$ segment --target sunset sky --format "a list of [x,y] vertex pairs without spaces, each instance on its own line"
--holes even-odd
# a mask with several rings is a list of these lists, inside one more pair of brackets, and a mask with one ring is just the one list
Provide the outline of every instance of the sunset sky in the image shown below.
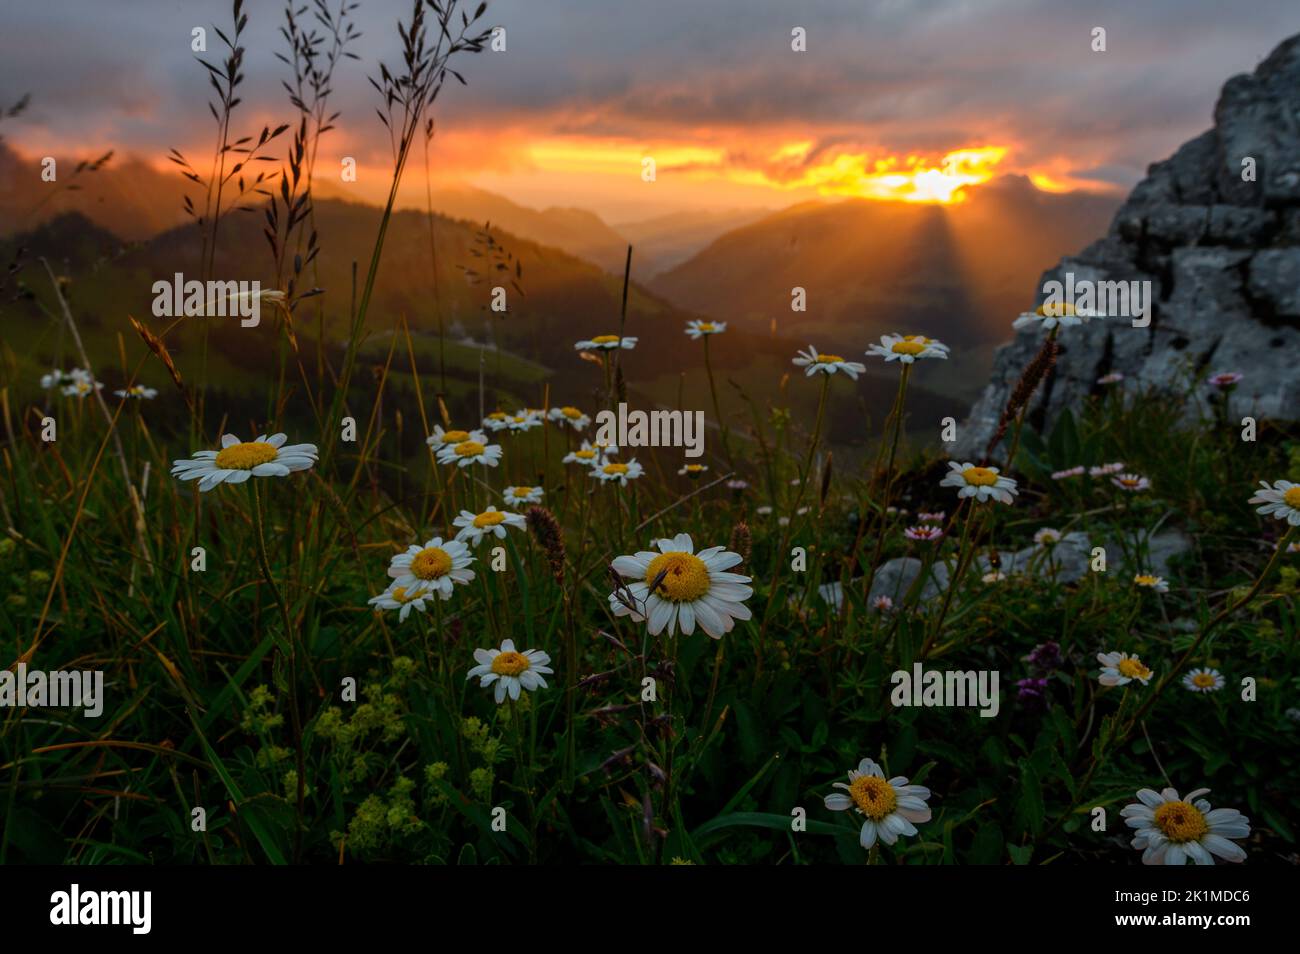
[[[1230,4],[1208,0],[829,0],[492,0],[486,21],[506,26],[507,51],[468,57],[459,64],[470,85],[448,87],[435,109],[440,129],[431,155],[440,183],[471,183],[532,206],[567,205],[590,208],[613,223],[688,209],[778,208],[818,196],[944,198],[956,185],[1004,172],[1029,174],[1044,188],[1122,191],[1140,179],[1147,165],[1209,126],[1218,89],[1231,74],[1251,70],[1281,39],[1300,30],[1300,6],[1293,0],[1258,0],[1234,15]],[[159,163],[171,145],[206,161],[213,138],[206,79],[189,47],[192,27],[229,24],[229,4],[215,0],[6,0],[0,13],[0,108],[30,91],[33,105],[23,117],[0,125],[8,144],[28,155],[87,155],[112,148]],[[364,77],[398,61],[397,19],[409,11],[409,0],[361,0],[356,16],[364,35],[336,77],[334,105],[343,115],[324,141],[317,174],[323,191],[377,201],[387,188],[388,140],[375,114],[378,96]],[[294,116],[280,85],[288,70],[276,57],[283,4],[269,0],[248,0],[246,87],[235,125],[241,134]],[[423,178],[418,154],[402,198],[413,205],[423,200]],[[354,185],[337,181],[340,156],[356,157],[361,175]],[[1108,52],[1091,51],[1091,30],[1106,28]],[[791,51],[791,29],[806,29],[808,52]],[[657,161],[656,182],[640,178],[645,156]]]

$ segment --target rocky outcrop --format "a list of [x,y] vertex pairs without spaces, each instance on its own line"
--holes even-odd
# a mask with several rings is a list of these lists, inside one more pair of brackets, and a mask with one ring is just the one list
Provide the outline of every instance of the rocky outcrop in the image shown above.
[[[1134,327],[1129,317],[1098,319],[1060,333],[1061,351],[1054,372],[1040,387],[1030,408],[1030,423],[1048,427],[1064,408],[1080,408],[1106,373],[1122,372],[1126,388],[1186,389],[1189,374],[1235,370],[1245,375],[1233,399],[1234,412],[1290,420],[1300,415],[1300,223],[1300,35],[1283,42],[1252,74],[1233,77],[1225,85],[1215,108],[1215,127],[1185,144],[1169,159],[1152,165],[1116,215],[1108,235],[1044,273],[1035,304],[1044,302],[1043,284],[1073,274],[1074,281],[1150,281],[1153,301],[1149,327]],[[981,456],[1019,375],[1041,346],[1042,330],[1028,330],[998,351],[990,381],[958,435],[957,456]]]

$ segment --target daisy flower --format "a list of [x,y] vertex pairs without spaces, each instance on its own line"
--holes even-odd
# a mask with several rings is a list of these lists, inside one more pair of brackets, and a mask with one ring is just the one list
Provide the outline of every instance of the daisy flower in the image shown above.
[[1277,480],[1271,487],[1266,481],[1261,481],[1261,487],[1248,502],[1252,504],[1264,504],[1257,508],[1257,513],[1280,520],[1285,520],[1290,526],[1300,526],[1300,485],[1286,480]]
[[678,470],[678,474],[690,477],[692,479],[697,479],[709,469],[707,465],[699,464],[687,464]]
[[513,486],[503,489],[503,499],[507,504],[518,506],[534,504],[540,504],[544,494],[543,488],[527,486]]
[[1143,851],[1142,862],[1147,865],[1184,865],[1188,859],[1199,865],[1213,865],[1215,856],[1230,862],[1244,862],[1247,853],[1230,839],[1247,839],[1251,831],[1248,818],[1235,809],[1213,809],[1208,801],[1201,797],[1210,791],[1204,788],[1190,792],[1184,800],[1174,788],[1166,788],[1160,794],[1148,788],[1137,791],[1139,802],[1126,805],[1120,813],[1129,827],[1137,831],[1131,847]]
[[157,397],[158,390],[141,385],[134,385],[129,388],[124,390],[120,389],[113,391],[116,396],[124,399],[151,400]]
[[1083,475],[1086,472],[1084,466],[1080,465],[1074,467],[1053,472],[1050,477],[1056,481],[1063,480]]
[[1193,692],[1202,693],[1208,693],[1220,691],[1226,686],[1226,680],[1219,671],[1209,668],[1197,668],[1190,671],[1183,676],[1182,683],[1185,688]]
[[94,381],[87,374],[81,377],[76,377],[69,383],[62,387],[61,393],[65,396],[84,398],[103,388],[102,382]]
[[1122,686],[1136,679],[1144,685],[1148,684],[1153,674],[1151,670],[1143,664],[1137,656],[1122,652],[1099,653],[1096,657],[1103,667],[1099,676],[1099,682],[1106,686]]
[[198,451],[191,459],[174,460],[171,474],[182,481],[199,480],[199,490],[204,493],[222,483],[242,483],[253,477],[285,477],[292,472],[310,469],[318,458],[317,446],[313,444],[286,445],[286,434],[279,433],[269,436],[263,435],[251,442],[241,442],[234,434],[226,434],[221,438],[222,449],[218,451]]
[[855,770],[848,771],[849,783],[837,782],[832,787],[843,789],[848,793],[833,793],[824,797],[825,808],[834,811],[853,810],[865,817],[860,833],[859,843],[865,849],[871,849],[878,839],[888,845],[893,845],[901,835],[916,835],[915,823],[929,822],[932,812],[926,803],[931,793],[927,787],[909,784],[908,777],[899,776],[886,780],[880,767],[871,758],[863,758]]
[[432,451],[438,452],[445,447],[452,446],[468,441],[475,441],[483,444],[487,444],[487,438],[483,431],[479,430],[469,431],[452,429],[447,431],[440,425],[435,425],[433,434],[426,438],[426,442]]
[[1148,479],[1139,475],[1131,473],[1123,473],[1116,476],[1112,477],[1111,482],[1114,486],[1129,492],[1138,492],[1145,491],[1150,489],[1150,483]]
[[748,489],[749,485],[747,481],[737,478],[726,480],[725,486],[730,490],[737,492],[742,492]]
[[[636,622],[648,621],[648,632],[652,637],[661,633],[691,635],[697,626],[716,640],[731,631],[736,619],[749,620],[753,614],[743,603],[753,594],[750,577],[728,571],[742,562],[742,556],[718,546],[695,552],[691,536],[682,532],[674,538],[659,539],[657,545],[659,553],[649,550],[617,557],[610,566],[627,582],[625,587],[609,595],[610,608],[616,616],[630,616]],[[659,584],[652,593],[650,587],[657,579]]]
[[436,461],[441,464],[455,464],[462,468],[478,463],[495,467],[499,462],[503,453],[500,445],[486,443],[486,437],[481,432],[471,435],[467,440],[454,444],[444,445],[437,453]]
[[552,407],[546,416],[552,421],[561,424],[567,424],[577,431],[585,429],[591,422],[591,418],[574,406]]
[[1125,374],[1118,372],[1111,372],[1097,379],[1096,384],[1106,386],[1120,383],[1125,380]]
[[638,337],[621,337],[617,335],[597,335],[592,339],[577,342],[574,347],[579,351],[633,349],[638,341]]
[[422,545],[412,545],[404,552],[393,557],[387,574],[395,580],[396,585],[405,589],[408,594],[423,590],[437,593],[442,600],[450,600],[455,584],[464,585],[475,579],[475,572],[467,568],[475,560],[463,542],[456,540],[443,541],[441,537],[434,537]]
[[1235,387],[1244,377],[1241,373],[1233,372],[1223,372],[1214,374],[1208,379],[1210,384],[1218,390],[1229,390]]
[[494,411],[487,415],[482,422],[482,426],[488,430],[496,432],[506,429],[508,427],[509,415],[502,411]]
[[906,528],[903,533],[907,539],[915,541],[935,542],[941,539],[944,535],[942,528],[938,526],[928,525],[919,525]]
[[954,461],[949,461],[949,472],[941,481],[940,486],[959,487],[958,498],[974,497],[980,502],[992,499],[1008,504],[1012,503],[1013,497],[1017,492],[1017,485],[1014,479],[1000,475],[999,468],[978,466],[971,463],[960,464]]
[[466,541],[476,546],[487,536],[494,536],[499,539],[503,539],[507,536],[506,527],[514,527],[523,531],[526,527],[524,515],[498,510],[490,504],[485,511],[475,514],[469,511],[462,510],[453,522],[453,526],[461,528],[456,537],[457,540]]
[[622,486],[626,486],[629,480],[636,479],[642,476],[644,470],[635,458],[625,463],[607,462],[593,466],[590,472],[591,476],[599,479],[603,482],[617,482]]
[[561,462],[590,466],[597,465],[605,462],[606,457],[618,454],[617,446],[590,442],[584,440],[580,449],[569,453],[563,458]]
[[382,593],[371,598],[368,603],[378,609],[385,610],[398,610],[399,616],[399,622],[404,622],[409,615],[412,607],[421,613],[425,613],[425,600],[432,595],[431,591],[419,588],[410,590],[393,583]]
[[1073,304],[1065,302],[1046,302],[1031,312],[1021,313],[1013,322],[1013,328],[1018,330],[1037,326],[1046,332],[1058,327],[1064,328],[1084,324],[1093,314],[1087,311],[1076,309]]
[[524,410],[520,410],[507,418],[506,429],[513,432],[524,432],[539,426],[543,423],[542,419],[531,412]]
[[938,341],[924,336],[890,334],[881,336],[879,344],[872,343],[865,353],[870,356],[880,356],[887,362],[896,360],[904,364],[909,364],[923,358],[932,358],[947,359],[949,347]]
[[807,352],[799,351],[797,357],[791,360],[795,366],[806,367],[806,376],[811,376],[817,373],[832,375],[838,371],[845,373],[851,380],[856,380],[859,373],[865,372],[866,368],[862,363],[847,361],[838,355],[826,354],[819,354],[815,348],[810,345]]
[[693,320],[687,322],[685,333],[693,339],[697,340],[705,336],[720,334],[726,331],[727,326],[726,322],[718,322]]
[[1034,543],[1040,546],[1051,546],[1057,544],[1062,539],[1062,535],[1060,531],[1053,528],[1042,528],[1034,534]]
[[506,638],[499,649],[474,649],[474,658],[478,665],[469,670],[467,679],[480,678],[480,687],[496,684],[494,695],[497,704],[503,703],[508,695],[513,700],[518,700],[522,690],[533,691],[548,686],[542,674],[553,674],[548,653],[538,650],[516,651],[513,640]]
[[1166,593],[1170,590],[1167,581],[1163,578],[1159,576],[1147,574],[1137,574],[1134,578],[1134,583],[1138,586],[1151,589],[1156,592],[1161,593]]
[[882,613],[891,611],[894,607],[894,602],[888,595],[880,595],[872,600],[872,607]]
[[983,583],[988,584],[1005,581],[1008,577],[1002,570],[995,570],[984,574],[981,578]]

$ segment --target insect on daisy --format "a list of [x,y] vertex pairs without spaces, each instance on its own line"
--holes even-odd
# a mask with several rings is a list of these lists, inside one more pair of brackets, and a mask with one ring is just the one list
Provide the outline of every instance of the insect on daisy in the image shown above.
[[503,453],[500,445],[486,443],[486,437],[481,432],[470,435],[468,439],[455,444],[446,444],[437,453],[436,461],[441,464],[454,464],[462,468],[478,463],[494,467],[498,465]]
[[426,443],[432,451],[438,452],[445,447],[452,446],[468,441],[475,441],[486,444],[487,438],[483,431],[479,430],[468,431],[456,429],[445,429],[440,425],[435,425],[433,434],[426,438]]
[[548,653],[538,650],[517,651],[512,639],[506,638],[499,649],[475,649],[473,656],[478,665],[469,670],[467,679],[480,678],[480,687],[496,684],[494,695],[497,704],[503,704],[507,696],[512,700],[518,700],[522,690],[532,691],[547,687],[543,674],[553,674]]
[[935,542],[943,538],[944,533],[941,527],[932,525],[919,525],[906,528],[903,533],[907,539],[915,541],[930,542]]
[[425,613],[425,600],[433,595],[432,591],[422,588],[408,589],[398,585],[394,582],[382,593],[371,598],[367,603],[381,610],[398,610],[399,622],[404,622],[413,608],[421,613]]
[[543,487],[519,486],[513,486],[503,489],[503,500],[508,504],[519,506],[533,504],[540,504],[544,495]]
[[574,406],[552,407],[546,416],[552,421],[561,424],[567,424],[577,431],[585,429],[591,422],[591,418]]
[[858,374],[865,372],[866,366],[861,363],[848,361],[838,355],[828,354],[819,354],[815,348],[810,345],[807,352],[800,350],[797,357],[791,360],[794,365],[806,368],[806,376],[811,376],[818,373],[832,375],[838,371],[843,373],[853,380],[857,379]]
[[708,469],[707,465],[697,464],[687,464],[678,470],[679,475],[687,476],[692,479],[696,479],[703,475]]
[[1113,485],[1128,492],[1139,492],[1149,490],[1151,485],[1148,479],[1139,475],[1131,473],[1123,473],[1116,476],[1112,477],[1111,482]]
[[895,361],[909,365],[919,359],[930,358],[947,359],[949,348],[937,340],[919,335],[908,335],[890,334],[881,336],[879,344],[872,343],[865,353],[870,356],[881,356],[886,362]]
[[849,783],[835,782],[832,787],[846,790],[847,794],[837,792],[824,797],[824,806],[831,811],[853,810],[866,817],[860,830],[859,844],[865,849],[871,849],[878,839],[888,845],[894,845],[900,836],[917,834],[915,823],[929,822],[933,814],[926,803],[932,793],[927,787],[909,784],[909,778],[901,776],[885,779],[881,768],[871,758],[863,758],[856,769],[848,772]]
[[609,595],[610,608],[616,616],[630,616],[636,622],[648,621],[648,631],[653,637],[666,629],[670,636],[679,631],[690,636],[697,626],[716,640],[732,630],[736,619],[749,620],[753,614],[743,603],[753,594],[750,577],[727,571],[743,562],[740,555],[718,546],[695,553],[691,536],[683,533],[657,542],[659,553],[649,550],[617,557],[610,566],[628,583]]
[[1247,501],[1252,504],[1263,504],[1256,509],[1260,515],[1271,516],[1279,520],[1285,520],[1290,526],[1300,526],[1300,485],[1286,480],[1277,480],[1270,486],[1268,482],[1261,481],[1261,488]]
[[635,458],[624,463],[614,462],[606,462],[598,464],[592,467],[590,475],[604,482],[616,482],[621,486],[626,486],[629,480],[637,479],[643,475],[644,469]]
[[129,388],[124,390],[120,389],[114,391],[115,396],[125,399],[146,400],[150,400],[155,399],[158,393],[156,389],[147,387],[142,385],[134,385]]
[[317,446],[310,444],[286,445],[286,434],[278,433],[270,436],[263,435],[251,442],[241,442],[235,435],[227,434],[221,438],[222,447],[220,451],[199,451],[190,459],[173,461],[172,475],[183,481],[199,480],[199,491],[204,492],[210,490],[222,483],[242,483],[253,477],[284,477],[293,472],[310,469],[318,458]]
[[575,350],[581,351],[604,350],[629,350],[634,349],[638,341],[638,337],[621,337],[617,335],[606,334],[596,336],[589,340],[585,340],[574,343]]
[[1098,654],[1096,657],[1103,667],[1099,676],[1099,682],[1106,686],[1123,686],[1134,680],[1141,682],[1144,686],[1149,684],[1153,672],[1141,662],[1137,655],[1131,655],[1125,652],[1113,651],[1109,653]]
[[1134,582],[1137,586],[1150,589],[1159,593],[1166,593],[1170,590],[1168,584],[1165,579],[1159,576],[1148,574],[1137,574],[1134,578]]
[[728,325],[724,322],[717,322],[693,320],[687,322],[685,333],[693,339],[697,340],[703,337],[724,333]]
[[437,593],[442,600],[450,600],[454,586],[467,584],[475,578],[475,572],[467,567],[475,560],[463,542],[456,540],[443,541],[441,537],[434,537],[422,545],[412,545],[404,552],[393,557],[387,574],[395,580],[396,585],[402,587],[408,592],[427,590]]
[[959,487],[958,498],[974,497],[978,501],[995,500],[1008,504],[1013,503],[1013,497],[1017,492],[1017,485],[1014,479],[1000,475],[999,469],[995,467],[976,466],[972,463],[960,463],[949,461],[949,472],[940,483],[940,486]]
[[1139,802],[1126,805],[1120,813],[1129,827],[1137,831],[1131,847],[1143,851],[1142,860],[1145,865],[1184,865],[1189,859],[1199,865],[1215,865],[1215,856],[1230,862],[1244,862],[1247,853],[1230,839],[1247,839],[1251,831],[1248,818],[1235,809],[1213,809],[1208,801],[1201,797],[1209,792],[1205,787],[1191,792],[1183,799],[1173,787],[1158,793],[1150,788],[1136,792]]
[[1198,693],[1208,693],[1220,691],[1226,686],[1226,680],[1219,671],[1209,668],[1197,668],[1189,671],[1182,679],[1182,683],[1187,690]]
[[485,537],[490,535],[502,540],[507,536],[506,527],[513,527],[520,530],[527,529],[524,515],[505,511],[499,511],[493,506],[488,506],[486,510],[477,514],[462,510],[452,523],[456,527],[461,528],[456,537],[458,541],[467,541],[473,545],[478,545]]

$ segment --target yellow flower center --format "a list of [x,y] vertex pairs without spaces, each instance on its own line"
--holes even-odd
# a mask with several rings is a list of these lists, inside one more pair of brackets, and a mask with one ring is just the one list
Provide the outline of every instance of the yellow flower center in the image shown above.
[[532,495],[536,489],[532,487],[516,487],[511,489],[510,493],[514,496],[520,498]]
[[508,415],[504,412],[499,411],[493,412],[488,415],[488,419],[500,421],[506,419]]
[[698,473],[704,471],[704,465],[694,464],[687,464],[684,469],[689,473]]
[[1192,683],[1199,688],[1212,688],[1215,684],[1215,677],[1209,673],[1198,673],[1191,678]]
[[391,591],[391,596],[396,602],[403,603],[408,602],[415,597],[408,597],[406,588],[402,587],[396,587]]
[[844,360],[841,356],[828,354],[822,354],[817,357],[817,363],[825,364],[840,363]]
[[711,332],[715,330],[715,325],[710,322],[701,322],[697,325],[697,329],[702,332]]
[[595,451],[584,449],[574,452],[575,456],[582,459],[591,459],[595,457]]
[[475,527],[480,529],[500,525],[505,519],[505,513],[498,511],[487,511],[474,517],[473,524]]
[[656,591],[656,595],[674,602],[692,602],[708,592],[710,584],[708,571],[702,560],[692,554],[675,551],[662,554],[654,558],[648,567],[645,582],[650,585],[663,572],[664,576]]
[[1066,302],[1049,302],[1037,307],[1036,312],[1039,316],[1046,317],[1056,317],[1071,316],[1076,314],[1076,310],[1073,304]]
[[530,668],[530,663],[527,657],[516,651],[500,652],[492,661],[491,668],[494,673],[505,676],[517,676]]
[[423,580],[433,580],[443,577],[452,570],[452,558],[445,550],[439,547],[428,547],[416,554],[412,560],[410,566],[412,574],[416,577]]
[[1152,672],[1136,657],[1129,657],[1121,660],[1117,667],[1118,672],[1125,677],[1143,679],[1149,677]]
[[256,442],[238,443],[225,448],[218,453],[215,459],[216,465],[221,468],[236,470],[250,470],[259,465],[275,460],[277,456],[277,449],[268,443]]
[[618,335],[600,335],[593,338],[592,342],[599,345],[615,343],[621,341]]
[[485,449],[484,444],[471,440],[466,440],[455,445],[454,452],[458,457],[471,457],[480,455],[484,453]]
[[850,796],[860,810],[873,821],[878,822],[894,812],[897,806],[897,795],[894,789],[884,778],[868,775],[861,775],[850,784]]
[[966,482],[971,485],[978,486],[992,486],[997,483],[998,475],[993,470],[983,467],[970,467],[963,470],[962,475]]
[[1135,582],[1139,585],[1149,587],[1154,587],[1157,583],[1157,577],[1150,575],[1139,575],[1135,577]]
[[907,340],[906,339],[893,344],[891,350],[895,353],[910,355],[917,355],[925,351],[927,345],[921,341]]
[[1289,507],[1296,509],[1300,509],[1300,484],[1287,490],[1283,495],[1283,502]]
[[1180,844],[1198,840],[1210,831],[1203,813],[1190,803],[1183,801],[1165,802],[1154,811],[1155,824],[1170,842]]
[[468,432],[461,430],[444,431],[442,438],[443,443],[450,444],[458,444],[468,440],[470,436]]
[[628,465],[619,463],[608,463],[602,468],[603,472],[608,475],[622,475],[628,472]]
[[561,412],[563,416],[569,419],[578,419],[582,416],[582,412],[578,408],[570,406],[561,407]]

